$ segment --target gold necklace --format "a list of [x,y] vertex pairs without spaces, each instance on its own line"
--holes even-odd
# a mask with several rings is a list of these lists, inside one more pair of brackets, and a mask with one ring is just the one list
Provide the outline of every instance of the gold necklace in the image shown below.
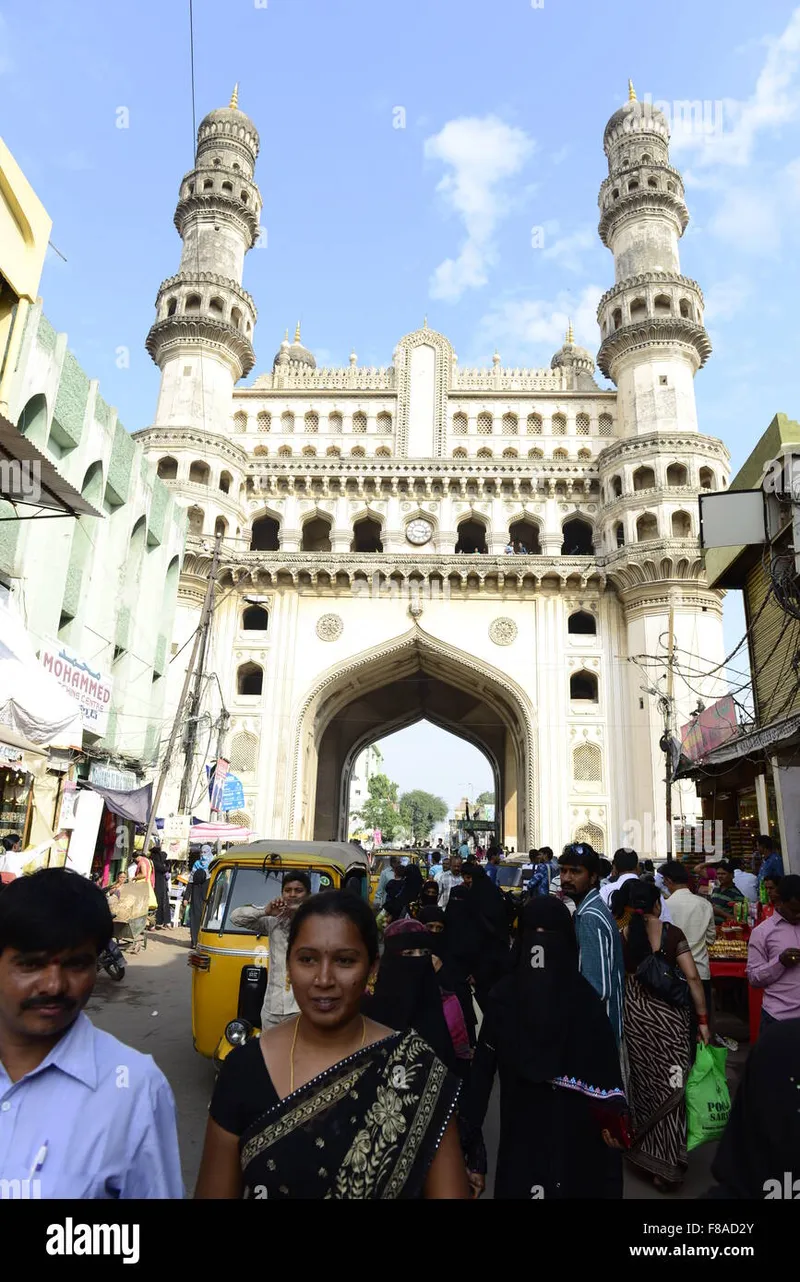
[[[295,1024],[290,1053],[290,1095],[294,1090],[294,1059],[295,1049],[301,1016],[299,1014]],[[358,1049],[362,1049],[365,1045],[366,1033],[366,1018],[362,1014],[362,1035],[360,1044]]]

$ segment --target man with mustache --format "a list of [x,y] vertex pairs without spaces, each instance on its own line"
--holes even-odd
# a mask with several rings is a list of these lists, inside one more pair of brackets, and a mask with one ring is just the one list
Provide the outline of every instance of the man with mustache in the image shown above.
[[84,1011],[95,984],[98,955],[113,933],[112,919],[104,894],[87,879],[71,871],[53,868],[14,880],[0,896],[0,1178],[14,1196],[80,1199],[183,1198],[174,1102],[170,1087],[153,1060],[94,1027]]

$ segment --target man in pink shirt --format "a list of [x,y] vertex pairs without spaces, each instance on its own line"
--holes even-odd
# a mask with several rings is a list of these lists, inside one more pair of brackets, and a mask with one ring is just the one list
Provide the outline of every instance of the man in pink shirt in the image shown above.
[[761,1024],[761,1031],[772,1022],[800,1018],[800,875],[788,875],[779,881],[774,914],[754,929],[749,940],[747,971],[749,983],[754,987],[764,989]]

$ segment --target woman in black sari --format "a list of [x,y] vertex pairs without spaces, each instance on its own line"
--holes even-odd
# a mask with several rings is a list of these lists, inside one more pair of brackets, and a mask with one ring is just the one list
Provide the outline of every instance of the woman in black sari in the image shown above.
[[360,1003],[367,979],[377,959],[378,939],[374,915],[367,903],[346,891],[329,891],[311,897],[297,910],[289,932],[286,969],[301,1013],[233,1050],[223,1063],[211,1103],[196,1198],[351,1199],[468,1198],[469,1189],[453,1113],[460,1085],[424,1041],[413,1031],[395,1032],[360,1013]]
[[495,1199],[567,1198],[623,1196],[619,1155],[608,1150],[620,1147],[626,1107],[615,1037],[600,997],[578,971],[578,957],[570,915],[565,905],[551,897],[530,900],[524,909],[522,937],[515,970],[492,989],[485,1012],[462,1114],[473,1128],[482,1126],[497,1070],[500,1077],[501,1125],[494,1194]]

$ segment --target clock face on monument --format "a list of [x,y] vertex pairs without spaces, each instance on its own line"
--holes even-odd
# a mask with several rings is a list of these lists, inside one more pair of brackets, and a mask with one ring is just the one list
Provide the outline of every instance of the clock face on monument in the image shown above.
[[433,533],[433,526],[429,521],[422,519],[415,519],[408,524],[406,528],[406,537],[409,542],[418,546],[425,544],[429,541]]

